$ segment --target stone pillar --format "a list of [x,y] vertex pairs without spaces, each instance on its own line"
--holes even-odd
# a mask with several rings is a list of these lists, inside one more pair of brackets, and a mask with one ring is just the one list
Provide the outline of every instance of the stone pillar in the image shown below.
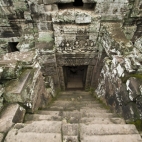
[[88,65],[87,73],[86,76],[85,89],[87,89],[87,90],[91,87],[91,83],[93,72],[94,66],[90,65]]
[[58,68],[57,66],[59,80],[61,90],[65,90],[65,82],[64,77],[63,68],[64,67],[60,66]]

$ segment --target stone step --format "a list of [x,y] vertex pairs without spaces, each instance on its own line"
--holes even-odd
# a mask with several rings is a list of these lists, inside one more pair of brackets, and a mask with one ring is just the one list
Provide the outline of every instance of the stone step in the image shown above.
[[63,142],[71,142],[69,141],[74,142],[78,142],[79,131],[79,127],[78,124],[73,124],[63,123],[62,126],[62,132],[63,138]]
[[98,118],[91,117],[87,118],[89,117],[83,117],[85,118],[81,118],[80,123],[89,124],[125,124],[125,123],[124,119],[120,118],[104,118],[96,117]]
[[66,117],[75,117],[80,116],[80,118],[87,117],[95,117],[93,118],[99,117],[106,118],[107,117],[109,118],[114,117],[118,117],[114,114],[110,113],[103,113],[95,112],[97,113],[93,112],[95,113],[87,112],[81,112],[76,110],[74,111],[63,111],[63,116]]
[[67,106],[69,107],[63,106],[52,106],[46,109],[46,110],[59,111],[68,111],[79,110],[80,108],[81,107],[69,106],[71,107]]
[[51,104],[56,104],[54,103],[59,104],[65,103],[66,104],[70,103],[79,104],[85,104],[83,105],[91,104],[95,104],[102,105],[100,103],[94,100],[88,101],[80,101],[66,100],[57,100],[55,101]]
[[57,99],[60,100],[66,100],[79,101],[91,101],[95,99],[90,96],[70,96],[72,97],[68,96],[61,96]]
[[74,105],[78,106],[76,105],[81,106],[85,106],[83,107],[87,106],[91,107],[90,106],[92,107],[101,106],[103,106],[97,102],[93,101],[79,101],[69,100],[67,101],[63,100],[65,101],[59,100],[61,101],[56,101],[52,103],[52,107],[54,105],[59,105],[57,106],[62,105]]
[[86,136],[81,138],[81,142],[142,142],[141,138],[139,134],[129,134],[127,135],[100,135],[90,136]]
[[48,108],[52,108],[50,109],[54,108],[58,108],[62,109],[67,108],[65,109],[70,108],[75,108],[73,109],[77,108],[75,109],[85,108],[83,107],[88,108],[86,107],[90,108],[103,109],[104,110],[103,106],[98,103],[93,102],[95,103],[90,103],[87,101],[88,102],[84,101],[86,102],[81,102],[67,101],[55,101],[53,104],[48,107]]
[[44,120],[51,121],[62,121],[62,117],[60,116],[54,115],[56,116],[51,115],[47,115],[37,114],[26,114],[25,118],[25,122],[28,123],[30,123],[26,121],[40,121]]
[[107,113],[108,112],[109,114],[110,111],[106,109],[98,108],[100,107],[92,108],[86,107],[82,107],[80,110],[81,113]]
[[20,104],[11,104],[7,106],[3,109],[3,110],[0,115],[0,133],[7,133],[8,130],[16,123],[22,123],[24,118],[25,113],[25,109],[20,106],[18,105]]
[[117,135],[132,134],[138,134],[138,132],[135,126],[134,125],[122,124],[87,124],[89,125],[84,124],[80,124],[80,134],[81,138],[86,136],[101,135]]
[[52,105],[54,106],[51,106],[45,109],[45,110],[49,111],[47,110],[58,111],[70,111],[77,110],[83,112],[85,112],[85,111],[85,109],[89,110],[87,111],[86,112],[93,112],[91,113],[100,112],[101,113],[106,112],[110,112],[110,111],[106,109],[102,109],[104,108],[98,106],[97,104],[96,107],[92,108],[93,109],[89,109],[92,107],[87,107],[89,106],[85,107],[81,105],[80,106],[78,105],[67,105],[63,106],[65,105],[60,106],[56,105]]
[[[21,123],[20,125],[20,123],[14,126],[15,129],[18,129],[19,132],[26,133],[30,132],[39,133],[61,133],[61,126],[62,122],[58,121],[48,121],[45,120],[41,121],[33,121],[32,123],[28,124],[23,124]],[[19,128],[20,126],[20,130]]]
[[78,136],[63,136],[63,142],[80,142],[78,138]]
[[62,116],[63,114],[63,112],[61,111],[49,111],[45,110],[41,110],[36,113],[38,114],[46,115],[55,116]]
[[59,133],[41,133],[27,132],[29,133],[18,132],[15,130],[11,130],[8,134],[6,138],[5,137],[5,142],[62,142],[61,134]]
[[110,118],[115,117],[119,117],[115,114],[111,113],[102,113],[98,112],[94,113],[88,112],[83,112],[85,113],[81,113],[81,117],[95,117],[93,118],[99,117],[106,118],[106,117]]
[[61,92],[61,95],[78,95],[76,96],[83,95],[90,95],[90,92],[80,91],[81,90],[76,90],[74,91],[67,91]]
[[78,136],[79,132],[79,124],[73,124],[63,123],[62,126],[62,131],[63,135],[70,136]]

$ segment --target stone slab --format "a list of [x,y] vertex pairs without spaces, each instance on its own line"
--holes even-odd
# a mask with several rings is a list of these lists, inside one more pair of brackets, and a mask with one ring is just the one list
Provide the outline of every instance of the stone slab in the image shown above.
[[77,124],[73,124],[63,123],[62,126],[62,130],[63,136],[78,136],[79,130],[79,125]]
[[125,124],[125,121],[121,118],[101,118],[97,117],[99,118],[89,117],[90,118],[86,117],[83,117],[85,118],[81,118],[80,123],[89,124]]
[[81,142],[142,142],[141,138],[139,134],[135,134],[131,135],[130,134],[128,135],[105,135],[97,136],[99,135],[93,136],[86,136],[81,139]]
[[20,133],[18,132],[17,134],[16,130],[11,130],[13,131],[10,131],[6,137],[5,142],[48,142],[46,141],[51,142],[62,142],[61,139],[61,134],[57,133],[35,133],[31,132],[25,133]]
[[78,137],[79,136],[63,136],[63,142],[79,142]]
[[36,53],[32,51],[27,51],[29,52],[13,52],[5,54],[2,58],[2,60],[11,60],[22,61],[23,63],[23,65],[32,65],[33,64],[35,60],[37,55],[36,54]]
[[14,79],[18,77],[20,73],[20,71],[22,68],[22,63],[18,62],[14,60],[4,60],[0,61],[0,68],[1,68],[3,72],[1,74],[1,78],[4,79]]
[[61,121],[62,119],[62,117],[60,116],[54,115],[56,116],[52,115],[48,115],[36,114],[27,114],[25,117],[25,121],[40,121],[44,120],[53,121]]
[[23,121],[23,120],[25,113],[25,109],[20,106],[17,104],[11,104],[9,105],[5,108],[4,109],[1,114],[0,119],[0,133],[5,133],[16,123],[24,122]]
[[48,121],[45,120],[41,121],[33,121],[32,123],[23,125],[23,128],[19,129],[18,132],[25,133],[33,132],[34,133],[61,133],[61,122],[55,121]]
[[106,113],[102,112],[104,113],[95,112],[97,113],[85,112],[80,114],[82,115],[80,116],[85,117],[96,117],[94,118],[99,117],[103,117],[104,118],[108,117],[108,118],[112,117],[116,117],[116,115],[111,113]]
[[120,124],[108,124],[110,125],[106,124],[90,124],[88,125],[82,124],[80,125],[81,135],[80,133],[81,137],[87,136],[88,134],[88,136],[99,135],[118,135],[121,134],[119,135],[123,134],[121,135],[126,134],[138,134],[138,132],[135,126],[134,125]]
[[[25,86],[29,79],[31,79],[30,75],[31,75],[32,70],[30,69],[28,69],[24,71],[21,75],[19,79],[17,80],[12,81],[7,85],[5,91],[6,89],[5,99],[9,102],[21,102],[26,101],[22,99],[25,97],[21,95],[22,92]],[[28,98],[28,95],[27,96]]]

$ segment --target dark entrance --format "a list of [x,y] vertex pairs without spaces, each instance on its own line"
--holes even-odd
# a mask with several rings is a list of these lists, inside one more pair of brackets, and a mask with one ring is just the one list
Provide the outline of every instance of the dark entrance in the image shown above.
[[8,50],[9,54],[10,52],[14,52],[19,51],[17,48],[18,42],[9,42]]
[[66,89],[84,89],[85,85],[86,78],[87,66],[65,66],[63,67],[64,73],[65,85]]
[[74,1],[73,6],[78,6],[76,7],[83,6],[83,4],[82,0],[75,0],[75,3]]

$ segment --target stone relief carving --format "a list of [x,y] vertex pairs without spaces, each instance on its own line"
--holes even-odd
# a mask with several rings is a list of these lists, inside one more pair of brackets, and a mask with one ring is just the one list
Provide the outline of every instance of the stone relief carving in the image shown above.
[[87,58],[89,57],[85,58],[78,58],[69,57],[65,58],[57,58],[57,65],[62,66],[74,66],[85,65],[89,65],[91,63],[92,59],[93,58]]
[[57,47],[57,52],[61,53],[65,53],[78,52],[88,52],[86,51],[92,52],[94,51],[95,45],[94,41],[87,39],[88,40],[83,40],[69,41],[65,41],[67,40],[62,41],[58,48]]

